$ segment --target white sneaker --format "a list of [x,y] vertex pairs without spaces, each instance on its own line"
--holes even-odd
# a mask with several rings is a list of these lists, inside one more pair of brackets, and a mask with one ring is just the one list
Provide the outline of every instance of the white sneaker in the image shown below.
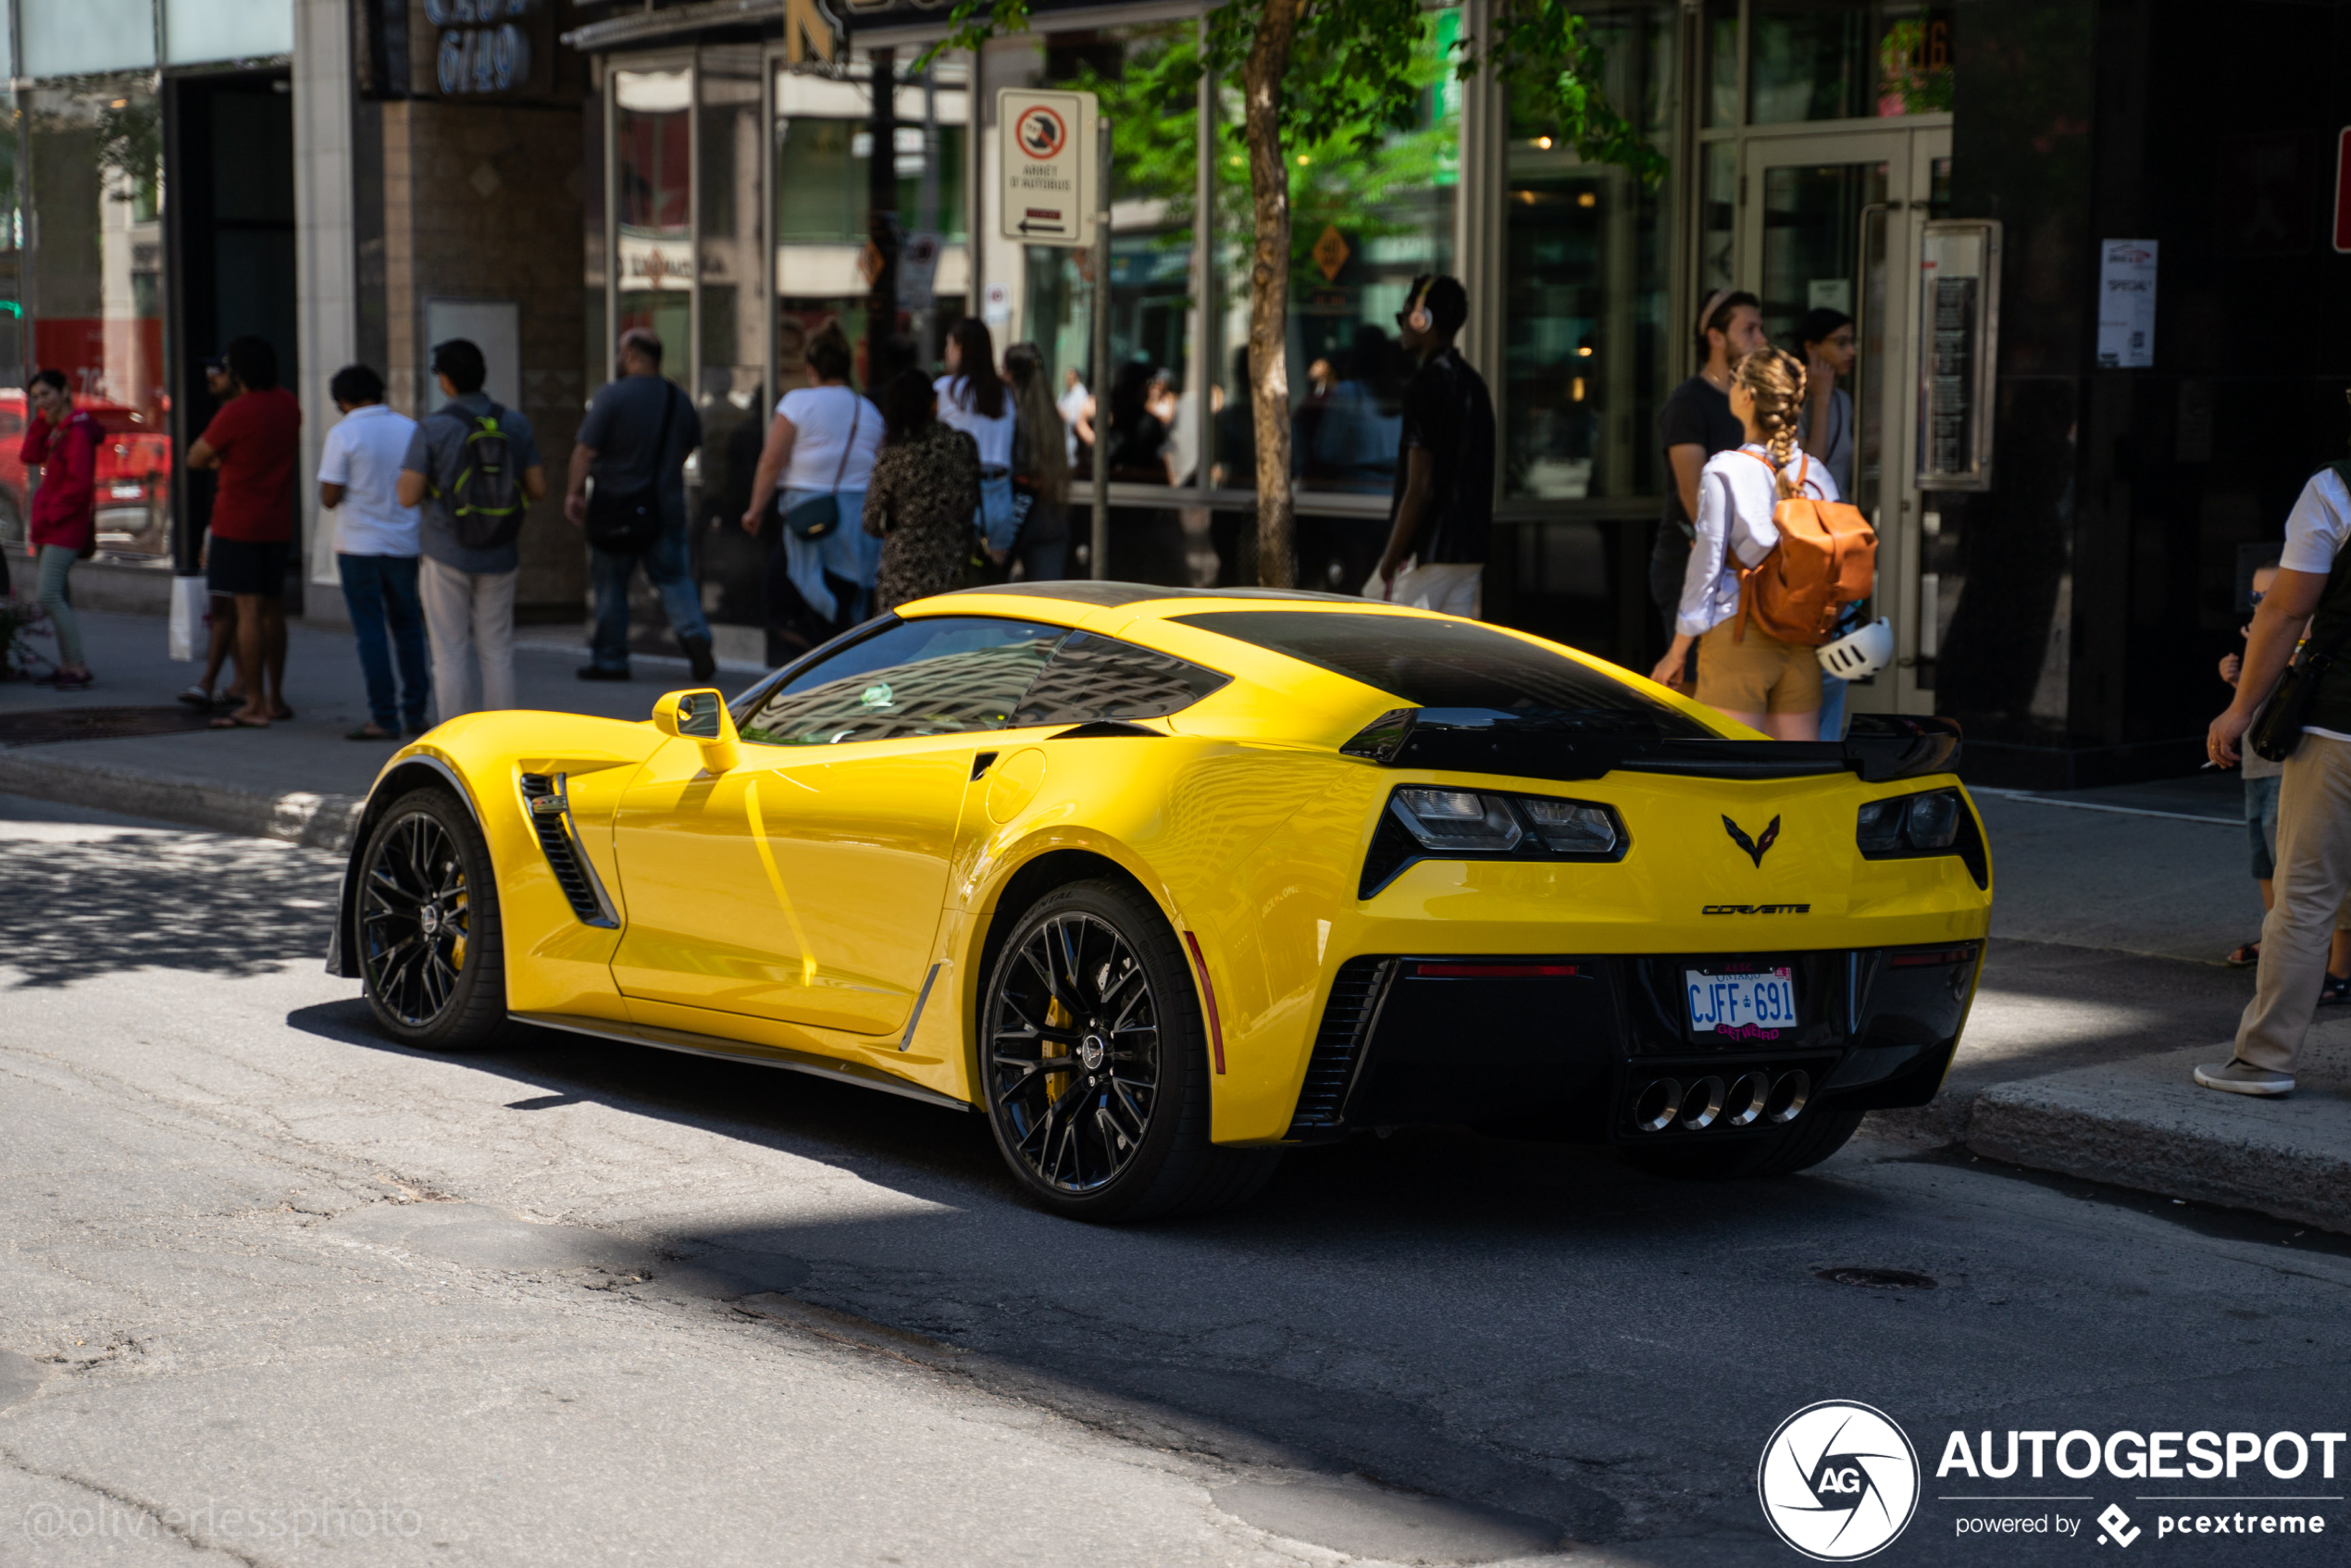
[[2222,1065],[2199,1065],[2195,1070],[2195,1081],[2207,1089],[2233,1093],[2258,1096],[2284,1096],[2295,1088],[2295,1081],[2291,1074],[2253,1065],[2237,1058]]

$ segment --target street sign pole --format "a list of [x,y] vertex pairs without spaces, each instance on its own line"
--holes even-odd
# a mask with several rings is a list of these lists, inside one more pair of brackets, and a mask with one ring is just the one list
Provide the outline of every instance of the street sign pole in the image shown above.
[[1093,261],[1092,320],[1094,382],[1093,390],[1092,504],[1090,554],[1091,577],[1097,580],[1106,579],[1109,529],[1107,462],[1110,372],[1110,292],[1112,122],[1106,116],[1098,119]]

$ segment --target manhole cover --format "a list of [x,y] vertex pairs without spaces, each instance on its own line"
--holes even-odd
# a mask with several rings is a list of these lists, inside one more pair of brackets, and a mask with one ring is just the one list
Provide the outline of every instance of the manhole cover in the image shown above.
[[1878,1268],[1847,1266],[1815,1270],[1817,1277],[1828,1282],[1875,1288],[1933,1289],[1938,1283],[1932,1277],[1913,1272]]
[[0,714],[0,746],[6,746],[148,736],[205,729],[209,717],[182,705],[146,707],[93,707]]

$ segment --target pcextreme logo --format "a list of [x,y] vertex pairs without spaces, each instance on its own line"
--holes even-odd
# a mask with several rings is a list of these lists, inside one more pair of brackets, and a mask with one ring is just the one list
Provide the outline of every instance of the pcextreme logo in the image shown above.
[[1914,1516],[1920,1494],[1921,1463],[1907,1436],[1892,1419],[1870,1405],[1829,1400],[1804,1408],[1784,1421],[1766,1444],[1758,1471],[1759,1497],[1768,1522],[1786,1545],[1816,1562],[1845,1562],[1870,1557],[1897,1538]]

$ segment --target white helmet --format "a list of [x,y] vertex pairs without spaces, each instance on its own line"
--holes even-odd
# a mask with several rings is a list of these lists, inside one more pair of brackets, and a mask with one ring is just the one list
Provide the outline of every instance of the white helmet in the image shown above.
[[1895,645],[1889,619],[1882,617],[1817,649],[1819,663],[1825,673],[1848,681],[1862,678],[1887,666],[1894,658]]

